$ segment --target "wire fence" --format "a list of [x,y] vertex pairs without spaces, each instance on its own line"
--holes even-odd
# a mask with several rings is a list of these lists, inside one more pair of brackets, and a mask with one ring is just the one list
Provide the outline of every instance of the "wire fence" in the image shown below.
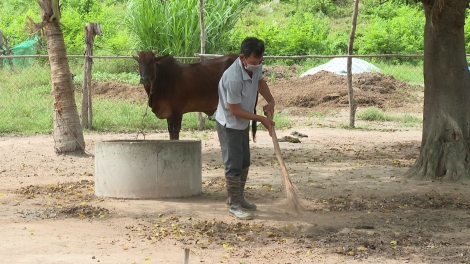
[[[132,131],[136,129],[161,129],[166,128],[166,121],[158,119],[153,115],[146,115],[149,111],[147,105],[147,94],[139,83],[140,79],[138,65],[132,56],[88,56],[93,58],[91,93],[93,108],[87,110],[93,113],[93,128],[103,131]],[[49,60],[48,55],[23,55],[21,56],[0,56],[0,112],[2,116],[0,124],[0,134],[5,133],[43,132],[51,130],[52,124],[53,99]],[[306,71],[339,61],[338,65],[329,65],[339,74],[345,74],[346,70],[345,56],[265,56],[264,67],[265,78],[269,85],[277,83],[277,79],[296,78],[300,81],[299,76]],[[380,56],[352,56],[354,71],[355,59],[372,64],[383,74],[390,75],[395,79],[404,81],[421,90],[423,82],[423,55],[384,55]],[[82,106],[82,89],[84,81],[84,62],[87,57],[83,55],[69,55],[68,60],[73,81],[78,111],[83,115],[83,110],[88,108]],[[187,63],[221,55],[197,54],[193,57],[175,57],[182,62]],[[198,119],[190,114],[184,122],[187,127],[195,129],[199,127],[197,123]],[[289,85],[289,89],[297,89],[296,85]],[[214,125],[210,122],[206,122],[206,128]],[[344,91],[348,89],[345,84]],[[297,80],[291,80],[293,84]]]
[[[31,80],[33,80],[39,85],[50,85],[50,70],[47,55],[29,55],[13,56],[0,56],[0,86],[8,84],[13,89],[34,88],[34,81],[31,85]],[[353,74],[355,70],[356,60],[374,65],[380,73],[390,75],[397,79],[414,84],[423,84],[423,55],[396,55],[386,54],[384,55],[353,55]],[[113,82],[139,85],[139,80],[138,65],[132,56],[88,56],[93,59],[92,82]],[[308,65],[312,65],[309,69],[316,67],[321,69],[321,65],[329,64],[329,69],[334,69],[335,73],[341,74],[345,74],[347,55],[342,55],[322,56],[313,55],[309,56],[265,56],[265,68],[276,65],[302,65],[297,75],[309,70]],[[80,87],[83,81],[84,67],[84,59],[87,57],[83,55],[68,55],[69,62],[75,87]],[[176,59],[182,62],[189,63],[198,61],[202,58],[212,58],[221,55],[205,54],[195,54],[195,57],[176,57]],[[363,69],[359,66],[359,71]],[[344,60],[335,60],[340,58]]]

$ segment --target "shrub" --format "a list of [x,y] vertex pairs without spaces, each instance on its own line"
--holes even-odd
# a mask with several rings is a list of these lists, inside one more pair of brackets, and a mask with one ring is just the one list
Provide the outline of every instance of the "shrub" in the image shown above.
[[[425,18],[423,12],[418,7],[402,6],[398,7],[389,3],[376,7],[377,16],[370,16],[370,23],[362,25],[358,25],[355,46],[358,54],[423,54],[424,40],[423,34],[424,30]],[[383,7],[389,7],[393,5],[395,9],[389,8],[387,12],[381,13]],[[393,15],[394,13],[400,15]]]
[[285,18],[272,18],[260,17],[255,15],[251,15],[242,20],[237,24],[231,37],[232,50],[239,50],[239,46],[242,40],[248,36],[255,36],[266,42],[266,55],[282,55],[286,56],[293,55],[318,54],[324,54],[328,49],[327,39],[329,32],[328,18],[319,18],[309,13],[299,12]]

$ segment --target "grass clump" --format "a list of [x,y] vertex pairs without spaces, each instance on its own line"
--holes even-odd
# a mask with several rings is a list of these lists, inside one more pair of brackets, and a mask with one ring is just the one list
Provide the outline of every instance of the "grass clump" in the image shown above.
[[379,109],[376,107],[370,107],[360,111],[357,113],[357,117],[363,120],[370,121],[391,121],[393,120],[392,116],[388,115],[383,111]]
[[408,127],[414,127],[422,123],[422,118],[409,114],[405,113],[395,118],[401,124]]
[[422,123],[422,118],[416,116],[411,114],[406,113],[397,115],[392,115],[388,114],[381,110],[375,107],[369,107],[357,113],[357,117],[363,120],[368,121],[379,121],[383,122],[386,121],[390,121],[397,122],[405,126],[412,127],[416,126],[420,123]]
[[307,117],[314,118],[319,118],[334,117],[336,115],[335,111],[329,110],[327,111],[317,111],[309,112],[307,115]]

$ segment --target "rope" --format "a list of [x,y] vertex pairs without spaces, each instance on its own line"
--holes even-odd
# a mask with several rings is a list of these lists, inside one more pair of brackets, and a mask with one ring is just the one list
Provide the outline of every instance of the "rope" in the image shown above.
[[[141,126],[143,129],[144,125],[144,120],[147,115],[150,103],[150,97],[152,93],[153,89],[153,82],[152,82],[150,90],[148,96],[148,101],[146,109],[144,115],[142,117]],[[136,135],[136,141],[138,138],[139,134],[142,134],[145,141],[145,136],[146,136],[142,130],[139,130]]]
[[[144,120],[147,115],[147,113],[149,106],[147,105],[145,112],[142,117],[141,126],[142,127],[144,127]],[[143,133],[143,129],[142,129],[138,131],[137,130],[136,139],[137,141],[139,134],[142,134],[144,138],[145,141],[145,136],[146,136],[144,132]]]

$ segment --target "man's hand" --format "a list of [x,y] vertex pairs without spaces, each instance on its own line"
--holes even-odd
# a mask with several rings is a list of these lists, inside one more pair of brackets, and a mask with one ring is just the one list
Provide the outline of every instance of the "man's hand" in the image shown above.
[[263,106],[264,115],[268,117],[272,116],[273,118],[274,114],[274,104],[275,106],[274,100],[268,103],[268,104]]
[[272,131],[275,125],[274,121],[273,121],[270,119],[265,117],[261,117],[263,118],[259,121],[263,124],[264,127],[268,129],[269,134],[272,138]]

